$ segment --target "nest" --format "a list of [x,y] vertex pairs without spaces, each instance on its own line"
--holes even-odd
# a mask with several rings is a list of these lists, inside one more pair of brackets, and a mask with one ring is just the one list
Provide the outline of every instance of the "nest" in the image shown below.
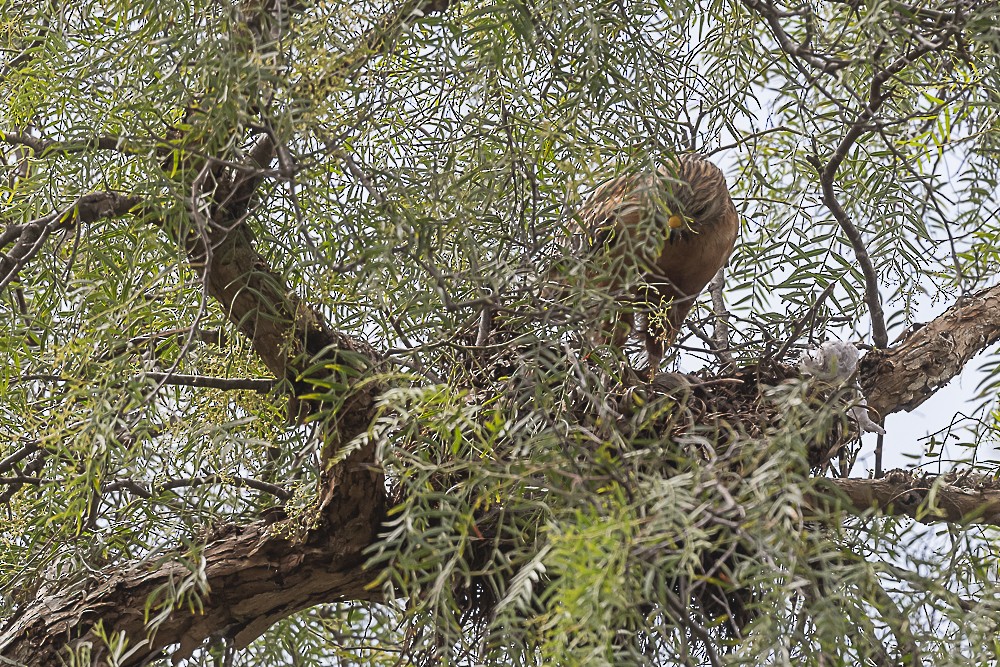
[[[697,465],[698,459],[716,466],[720,473],[743,478],[765,453],[750,450],[786,426],[786,412],[778,398],[783,390],[800,392],[807,410],[845,416],[853,390],[804,381],[798,367],[774,363],[746,366],[726,375],[663,373],[646,382],[637,382],[634,374],[617,377],[599,360],[574,358],[572,350],[551,341],[532,340],[529,344],[492,351],[475,347],[462,364],[469,379],[470,401],[497,398],[507,407],[511,421],[551,410],[597,436],[594,442],[616,430],[617,441],[628,443],[656,442],[658,452],[678,449],[677,465]],[[516,561],[498,569],[497,552],[523,555],[530,536],[511,529],[516,523],[531,532],[535,510],[526,504],[522,509],[494,503],[488,508],[474,511],[472,536],[464,555],[466,576],[454,578],[453,593],[463,621],[484,628],[519,567]],[[735,530],[700,555],[700,564],[691,575],[664,573],[676,600],[687,600],[706,626],[728,637],[740,637],[757,613],[758,594],[734,582],[743,563],[753,562],[755,545],[744,542]],[[830,426],[807,439],[800,457],[802,474],[824,470],[832,458],[843,454],[853,426],[845,417],[829,419]],[[671,475],[681,469],[669,461],[649,456],[650,474]],[[466,483],[461,474],[441,474],[434,486],[444,491]],[[651,608],[646,612],[676,619],[687,618],[678,609]],[[742,518],[739,506],[719,521],[737,526]],[[493,451],[492,456],[517,458],[519,450]],[[584,468],[591,460],[584,451],[578,463]],[[529,606],[523,614],[542,613]]]
[[[618,426],[632,429],[635,435],[653,435],[681,442],[690,434],[697,433],[712,444],[712,452],[703,452],[706,458],[720,457],[738,460],[742,445],[763,440],[783,427],[786,414],[774,396],[776,388],[802,380],[802,375],[796,367],[782,364],[745,366],[728,375],[716,376],[705,374],[663,373],[655,376],[651,382],[623,388],[618,403],[622,417]],[[857,431],[846,418],[833,418],[821,436],[807,440],[805,457],[811,470],[822,471],[832,458],[845,453],[843,446]],[[854,391],[813,382],[805,392],[806,407],[817,412],[825,412],[836,417],[845,416]],[[669,410],[662,409],[666,401]]]

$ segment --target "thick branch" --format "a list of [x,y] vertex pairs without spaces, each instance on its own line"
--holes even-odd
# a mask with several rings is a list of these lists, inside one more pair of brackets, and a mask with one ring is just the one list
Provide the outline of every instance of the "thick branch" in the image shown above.
[[[209,636],[225,636],[234,639],[237,646],[245,646],[278,620],[298,610],[339,599],[375,599],[377,592],[365,588],[374,574],[362,570],[364,548],[373,538],[365,518],[357,517],[339,524],[326,523],[305,537],[297,519],[270,524],[264,520],[245,527],[225,526],[201,553],[178,551],[172,558],[119,572],[113,570],[84,591],[54,592],[39,591],[32,613],[24,613],[7,624],[0,633],[0,655],[19,663],[37,665],[58,664],[59,647],[78,628],[91,626],[100,619],[106,631],[127,635],[130,647],[142,646],[121,665],[139,665],[160,654],[168,646],[180,644],[180,649],[172,654],[175,660],[188,655]],[[156,601],[156,591],[173,590],[183,582],[192,582],[196,571],[203,566],[205,575],[196,583],[203,605],[203,613],[192,613],[188,605],[181,603],[152,628],[147,628],[144,613],[147,601]],[[100,640],[89,634],[83,640],[93,642],[96,654],[100,653]],[[163,611],[154,602],[151,617]]]
[[[361,572],[365,549],[374,539],[383,514],[384,483],[381,471],[374,464],[373,445],[363,445],[338,464],[325,469],[314,512],[308,524],[301,517],[276,524],[263,520],[216,536],[201,553],[189,554],[182,548],[164,562],[118,571],[111,568],[81,591],[41,596],[8,622],[0,635],[0,656],[29,664],[57,664],[66,645],[92,644],[96,664],[102,664],[103,645],[96,623],[100,622],[104,632],[124,636],[136,651],[120,665],[142,665],[168,646],[181,644],[175,658],[187,655],[211,636],[226,635],[245,645],[275,622],[300,609],[345,597],[367,598],[370,579]],[[273,144],[265,136],[251,154],[245,169],[235,169],[230,188],[216,203],[203,228],[178,229],[191,264],[202,273],[206,292],[220,303],[229,320],[249,339],[255,352],[280,381],[286,381],[296,395],[313,390],[302,375],[325,360],[358,366],[359,376],[376,363],[378,355],[365,343],[329,329],[318,312],[302,302],[256,250],[244,218],[261,179],[259,171],[273,160]],[[366,430],[372,419],[377,383],[371,382],[349,393],[323,436],[328,453],[334,452]],[[176,590],[181,581],[192,582],[192,572],[203,572],[193,588],[202,605],[201,613],[193,614],[185,601],[168,600],[177,608],[158,611],[164,614],[148,627],[145,610],[161,590]],[[29,253],[20,252],[7,272],[11,277],[39,249],[45,232],[64,218],[55,214],[36,226]],[[74,208],[84,222],[109,214],[99,202],[84,198]],[[24,229],[10,236],[23,246]],[[182,563],[190,558],[196,562],[190,569]],[[205,196],[194,183],[194,196]]]
[[910,517],[924,523],[950,522],[984,524],[1000,526],[1000,485],[994,479],[976,474],[967,475],[953,474],[942,476],[924,475],[910,471],[894,470],[881,479],[835,479],[822,481],[834,487],[833,496],[841,495],[849,501],[851,509],[859,513],[874,509],[886,514]]
[[911,411],[926,400],[958,374],[975,355],[1000,339],[1000,285],[964,299],[934,320],[909,331],[889,349],[872,351],[863,358],[860,368],[860,381],[869,406],[883,416],[902,410]]
[[[100,620],[104,631],[125,634],[131,646],[144,645],[120,665],[140,665],[167,646],[181,644],[178,656],[187,655],[211,635],[228,635],[242,645],[254,639],[276,621],[302,608],[347,597],[364,599],[372,595],[363,587],[371,580],[361,572],[365,549],[374,539],[383,514],[384,483],[381,471],[374,466],[374,446],[365,445],[325,472],[318,496],[314,525],[304,526],[299,518],[272,525],[265,520],[220,536],[196,556],[180,550],[166,564],[105,573],[104,578],[81,592],[43,596],[7,624],[0,635],[0,656],[29,664],[57,664],[65,644],[91,643],[100,657],[102,644],[94,625]],[[249,338],[256,353],[279,379],[287,380],[297,394],[313,388],[300,377],[312,365],[324,359],[340,359],[345,352],[373,367],[379,357],[368,344],[327,328],[319,313],[301,301],[257,252],[244,222],[226,218],[210,220],[206,235],[185,238],[191,263],[203,272],[207,293],[219,301],[230,320]],[[378,384],[370,382],[349,394],[324,438],[331,453],[365,431],[372,420]],[[192,614],[182,601],[149,629],[143,611],[158,591],[171,590],[201,568],[182,565],[189,557],[204,565],[204,576],[196,588],[204,613]],[[97,208],[80,210],[80,219],[89,219]],[[247,187],[240,196],[250,198],[253,190]],[[270,159],[255,150],[254,159]]]
[[[0,657],[31,664],[58,664],[67,646],[92,644],[95,664],[104,664],[102,632],[124,638],[135,651],[116,663],[123,666],[144,664],[172,645],[181,645],[172,655],[175,660],[189,654],[211,636],[229,636],[240,646],[249,643],[278,620],[308,606],[340,599],[371,599],[375,594],[366,588],[374,575],[361,571],[366,549],[374,540],[385,510],[383,472],[375,465],[374,444],[364,442],[347,457],[324,470],[313,514],[276,523],[263,520],[244,527],[234,527],[209,539],[204,550],[193,554],[179,548],[172,557],[130,569],[109,568],[97,579],[74,591],[43,594],[7,622],[0,633]],[[249,339],[255,352],[279,380],[287,382],[295,396],[312,391],[306,371],[324,372],[324,361],[340,368],[351,366],[363,377],[379,362],[370,345],[328,328],[319,312],[305,304],[257,251],[245,219],[265,169],[274,158],[274,144],[267,135],[260,140],[241,170],[208,160],[219,189],[203,191],[203,174],[191,184],[194,224],[172,230],[187,251],[190,264],[202,273],[207,294],[217,300],[232,323]],[[368,381],[349,389],[322,431],[325,455],[332,455],[366,431],[373,418],[379,383]],[[19,252],[6,272],[11,278],[38,249],[51,225],[61,223],[63,216],[58,214],[33,227],[29,252]],[[187,600],[160,600],[175,607],[161,610],[155,603],[163,591],[175,591],[185,581],[200,602],[199,614],[192,614]],[[405,11],[391,27],[394,34],[408,18],[445,8],[447,2],[423,0],[404,4]],[[78,217],[85,222],[107,214],[98,202],[84,199],[75,204]],[[386,42],[362,44],[365,59]],[[8,241],[22,248],[25,230],[17,230]],[[210,217],[200,209],[199,200],[212,200]],[[320,407],[310,403],[297,416]]]

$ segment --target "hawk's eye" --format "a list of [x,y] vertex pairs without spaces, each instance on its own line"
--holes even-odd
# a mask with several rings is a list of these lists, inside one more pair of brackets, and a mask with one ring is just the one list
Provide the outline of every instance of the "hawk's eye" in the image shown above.
[[690,211],[690,215],[695,218],[700,218],[709,209],[708,204],[703,202],[704,203],[699,203],[692,207]]

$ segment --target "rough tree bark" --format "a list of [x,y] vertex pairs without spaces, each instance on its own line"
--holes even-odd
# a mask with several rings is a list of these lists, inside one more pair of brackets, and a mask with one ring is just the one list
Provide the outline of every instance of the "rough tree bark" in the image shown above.
[[[62,650],[90,644],[94,664],[104,664],[102,634],[127,638],[127,657],[119,657],[119,665],[140,665],[161,654],[165,646],[176,645],[174,659],[188,655],[210,636],[231,636],[239,647],[247,644],[278,620],[304,608],[332,600],[368,598],[374,594],[364,588],[371,576],[363,571],[364,549],[374,541],[384,512],[384,477],[374,460],[373,445],[363,446],[323,472],[311,522],[265,520],[246,526],[229,526],[197,554],[180,549],[157,565],[107,571],[83,588],[47,593],[0,628],[0,656],[14,664],[58,664]],[[257,252],[245,218],[264,171],[275,157],[275,146],[265,134],[240,169],[209,162],[204,169],[212,169],[213,182],[212,192],[194,192],[212,202],[210,218],[185,229],[171,231],[186,248],[190,265],[202,272],[206,292],[220,303],[229,318],[276,378],[287,383],[292,399],[291,418],[303,418],[318,405],[299,405],[296,397],[313,389],[302,375],[321,361],[363,360],[352,391],[322,434],[325,459],[369,427],[379,386],[363,377],[379,363],[378,354],[364,341],[328,328],[319,312],[305,304]],[[408,0],[388,13],[366,35],[331,76],[346,77],[391,43],[410,16],[424,16],[446,10],[451,0]],[[83,197],[68,214],[55,213],[35,230],[7,230],[18,235],[18,244],[36,253],[53,226],[126,215],[139,201],[111,194]],[[186,606],[159,616],[151,625],[146,615],[147,603],[156,592],[190,579],[188,560],[202,566],[204,575],[195,587],[204,604],[201,614],[191,614]],[[247,22],[258,43],[267,38],[265,25],[274,3],[264,2]],[[29,257],[26,251],[15,257],[0,257],[0,267],[13,277]],[[190,217],[203,216],[194,200]],[[153,605],[150,616],[161,612]]]
[[985,348],[1000,339],[1000,289],[992,288],[963,299],[939,317],[927,324],[913,326],[888,349],[874,351],[865,356],[860,366],[860,381],[870,407],[883,416],[901,410],[910,411],[916,408],[957,375],[973,357]]
[[836,479],[827,481],[848,499],[852,508],[859,512],[874,509],[887,514],[908,516],[924,523],[949,522],[964,522],[1000,526],[1000,486],[994,478],[979,474],[956,472],[941,475],[927,474],[903,470],[894,470],[877,479]]

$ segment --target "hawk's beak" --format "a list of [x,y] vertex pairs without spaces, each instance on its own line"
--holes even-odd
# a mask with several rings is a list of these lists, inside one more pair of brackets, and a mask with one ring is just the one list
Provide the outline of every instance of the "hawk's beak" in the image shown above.
[[671,215],[668,220],[668,226],[672,229],[676,229],[680,228],[684,226],[684,222],[681,216],[675,215]]

